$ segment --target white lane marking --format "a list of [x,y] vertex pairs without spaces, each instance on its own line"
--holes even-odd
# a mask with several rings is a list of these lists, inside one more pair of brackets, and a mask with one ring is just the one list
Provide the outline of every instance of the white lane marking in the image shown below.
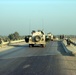
[[31,66],[30,65],[27,65],[23,66],[23,68],[27,68]]

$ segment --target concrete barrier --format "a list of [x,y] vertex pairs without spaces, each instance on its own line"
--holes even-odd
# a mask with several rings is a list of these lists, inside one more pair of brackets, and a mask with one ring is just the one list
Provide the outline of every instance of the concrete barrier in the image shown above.
[[23,42],[25,42],[24,38],[23,40],[18,40],[7,42],[2,42],[2,44],[0,44],[0,48],[6,45],[11,44]]
[[26,40],[18,40],[14,41],[10,41],[10,43],[15,43],[24,42]]
[[67,44],[65,40],[62,42],[62,44],[64,48],[67,53],[72,53],[70,54],[76,55],[76,47],[73,45],[72,44],[68,45]]
[[76,46],[76,39],[70,39],[72,45]]
[[2,45],[6,45],[10,42],[3,42]]

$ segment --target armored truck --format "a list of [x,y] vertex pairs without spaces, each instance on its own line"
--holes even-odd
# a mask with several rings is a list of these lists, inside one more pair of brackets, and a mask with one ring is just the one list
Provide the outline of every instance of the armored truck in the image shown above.
[[45,47],[46,44],[45,39],[45,33],[44,32],[40,30],[36,31],[32,30],[34,31],[32,31],[30,36],[26,36],[25,38],[25,42],[29,43],[29,47],[33,47],[35,45],[40,45],[41,47]]

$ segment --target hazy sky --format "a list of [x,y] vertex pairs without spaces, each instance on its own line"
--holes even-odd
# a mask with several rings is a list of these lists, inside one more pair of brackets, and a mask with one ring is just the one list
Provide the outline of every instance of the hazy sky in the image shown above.
[[30,34],[32,30],[37,30],[41,29],[42,30],[43,28],[46,33],[50,32],[56,35],[59,34],[76,34],[76,1],[74,0],[0,0],[0,35],[8,35],[15,32],[16,31],[20,33],[20,35],[24,35],[29,34],[30,31]]

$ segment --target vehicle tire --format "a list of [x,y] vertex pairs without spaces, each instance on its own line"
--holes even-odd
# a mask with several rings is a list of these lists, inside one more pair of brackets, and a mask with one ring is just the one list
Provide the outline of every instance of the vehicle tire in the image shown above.
[[41,44],[41,47],[45,47],[45,44]]
[[32,47],[32,44],[29,44],[29,47]]
[[37,36],[34,37],[35,42],[39,42],[41,39],[41,37],[37,35]]
[[25,38],[25,42],[28,43],[29,41],[29,37],[27,35]]
[[32,44],[32,47],[34,47],[34,44]]

